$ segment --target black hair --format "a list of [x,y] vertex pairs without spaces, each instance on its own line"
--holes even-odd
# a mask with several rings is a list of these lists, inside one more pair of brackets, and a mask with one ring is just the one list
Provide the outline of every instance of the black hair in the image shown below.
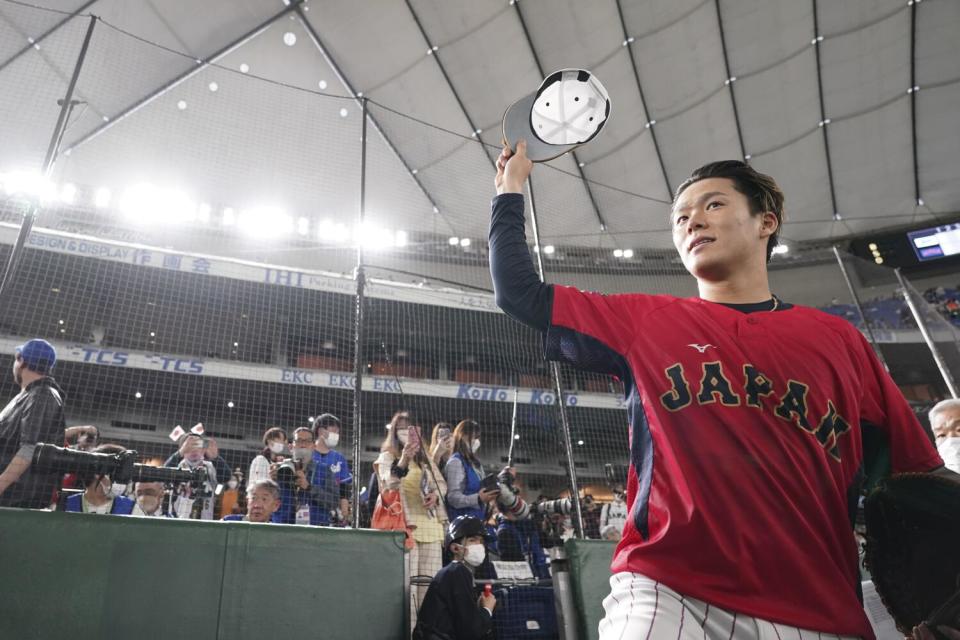
[[774,179],[757,171],[747,163],[737,160],[724,160],[709,163],[698,168],[686,179],[677,188],[673,203],[675,207],[680,196],[690,185],[703,179],[716,178],[726,178],[732,181],[736,190],[745,196],[749,203],[751,214],[757,215],[767,212],[774,213],[778,222],[777,230],[767,239],[766,260],[770,261],[773,250],[779,243],[779,236],[783,221],[784,194]]

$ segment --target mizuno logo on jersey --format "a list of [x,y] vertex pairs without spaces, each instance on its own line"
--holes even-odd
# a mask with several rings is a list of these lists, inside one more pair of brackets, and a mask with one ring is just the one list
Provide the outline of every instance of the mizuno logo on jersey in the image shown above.
[[699,353],[703,354],[707,349],[712,348],[717,349],[716,345],[708,344],[702,345],[694,343],[686,345],[696,349]]
[[[823,449],[836,461],[840,461],[839,438],[850,429],[849,422],[839,415],[832,400],[827,401],[826,412],[821,416],[811,415],[808,400],[809,386],[796,380],[788,380],[785,389],[777,389],[772,380],[750,364],[743,364],[742,375],[731,378],[720,361],[702,363],[699,377],[696,389],[691,385],[682,364],[677,363],[663,370],[671,387],[660,396],[661,406],[674,413],[694,404],[703,405],[718,403],[731,407],[743,405],[763,410],[764,399],[769,398],[766,402],[773,402],[773,413],[782,420],[795,426],[815,438]],[[743,383],[735,385],[732,380]]]

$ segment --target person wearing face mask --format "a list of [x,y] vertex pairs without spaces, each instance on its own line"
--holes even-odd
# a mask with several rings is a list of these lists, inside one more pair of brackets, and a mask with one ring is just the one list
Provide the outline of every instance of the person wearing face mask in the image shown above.
[[[431,578],[440,570],[442,563],[442,546],[447,518],[441,496],[447,492],[443,476],[433,460],[428,456],[418,428],[409,412],[399,411],[392,417],[387,435],[381,447],[381,452],[374,464],[378,477],[381,507],[399,509],[408,537],[405,559],[410,577]],[[410,615],[411,627],[416,625],[418,604],[422,603],[426,593],[426,586],[411,587]]]
[[288,438],[286,432],[278,427],[271,427],[263,434],[262,441],[264,445],[262,452],[254,458],[249,467],[248,482],[250,486],[261,480],[270,479],[270,464],[282,461],[287,447]]
[[202,487],[198,489],[186,483],[180,485],[174,505],[174,509],[178,518],[190,518],[206,520],[214,520],[214,511],[215,505],[214,490],[218,483],[216,470],[213,463],[206,458],[207,445],[203,437],[189,432],[183,437],[179,451],[181,458],[178,468],[185,470],[194,470],[198,468],[204,468],[206,472],[206,481]]
[[0,413],[0,507],[43,508],[48,507],[60,478],[57,473],[39,473],[31,469],[32,457],[37,443],[58,443],[64,438],[65,424],[63,405],[65,394],[50,375],[56,362],[56,352],[48,342],[34,338],[16,349],[12,373],[21,392],[9,402]]
[[233,514],[242,514],[244,510],[239,503],[240,501],[240,495],[243,490],[239,477],[234,473],[227,482],[222,492],[221,496],[219,513],[221,517]]
[[[339,509],[340,521],[350,523],[350,496],[353,478],[348,462],[342,454],[334,450],[339,443],[340,429],[340,420],[332,414],[326,413],[315,418],[313,427],[314,439],[314,450],[312,454],[312,467],[307,473],[307,480],[314,498],[310,516],[311,524],[318,525],[330,525],[335,523],[331,513]],[[327,496],[331,494],[338,496],[339,500],[335,500],[331,510]]]
[[613,498],[612,502],[604,504],[601,510],[600,523],[600,534],[603,539],[616,541],[620,539],[623,528],[626,522],[628,512],[625,500],[625,492],[622,485],[615,485],[613,488]]
[[496,605],[496,598],[491,594],[481,593],[478,599],[474,583],[474,570],[485,560],[484,526],[482,521],[472,516],[460,516],[450,523],[444,542],[454,560],[438,572],[431,582],[424,599],[413,635],[413,640],[484,640],[492,637],[492,618]]
[[[71,512],[122,515],[130,515],[136,503],[131,499],[124,496],[126,485],[114,484],[109,475],[100,475],[84,472],[77,475],[85,488],[83,493],[75,494],[68,497],[64,511]],[[94,449],[94,453],[114,454],[123,453],[126,449],[117,445],[105,444]]]
[[163,506],[164,494],[164,485],[160,482],[137,482],[134,489],[135,503],[133,507],[131,515],[145,517],[170,517],[164,510]]
[[453,452],[444,469],[444,474],[448,489],[446,500],[447,512],[451,520],[462,515],[470,515],[482,521],[486,520],[489,506],[499,494],[498,490],[481,490],[481,480],[484,476],[483,468],[478,459],[476,454],[480,447],[480,426],[475,420],[465,419],[457,425],[453,433]]
[[933,407],[928,414],[932,431],[934,435],[938,452],[942,458],[946,468],[956,473],[960,473],[960,399],[948,399],[940,402]]

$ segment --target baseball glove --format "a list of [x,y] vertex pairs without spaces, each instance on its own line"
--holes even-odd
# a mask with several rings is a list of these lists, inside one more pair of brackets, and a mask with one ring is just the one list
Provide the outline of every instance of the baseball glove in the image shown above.
[[908,635],[914,626],[925,622],[934,630],[938,624],[957,627],[960,623],[960,503],[960,484],[948,478],[928,473],[908,473],[893,476],[880,482],[865,500],[866,537],[867,541],[865,563],[871,574],[877,590],[900,630]]

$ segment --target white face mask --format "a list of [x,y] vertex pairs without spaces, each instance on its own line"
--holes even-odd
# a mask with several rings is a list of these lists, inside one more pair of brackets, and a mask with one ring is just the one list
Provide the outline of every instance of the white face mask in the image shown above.
[[238,481],[234,480],[230,480],[227,484],[228,488],[232,490],[232,489],[236,489],[238,485]]
[[937,446],[938,452],[944,461],[945,466],[952,471],[960,473],[960,437],[953,436],[942,439]]
[[478,451],[481,445],[481,442],[479,438],[473,440],[472,445],[472,452],[475,453]]
[[269,448],[271,452],[278,455],[282,453],[285,447],[283,442],[274,442],[269,444]]
[[105,493],[110,497],[115,498],[121,496],[126,492],[127,486],[126,484],[112,483],[110,489]]
[[339,442],[339,433],[329,432],[325,439],[325,443],[328,447],[332,448],[336,447]]
[[409,433],[406,431],[396,433],[399,441],[402,445],[406,445],[409,440]]
[[481,544],[472,544],[466,546],[466,551],[464,557],[464,562],[473,567],[478,567],[484,562],[486,555],[485,545]]

